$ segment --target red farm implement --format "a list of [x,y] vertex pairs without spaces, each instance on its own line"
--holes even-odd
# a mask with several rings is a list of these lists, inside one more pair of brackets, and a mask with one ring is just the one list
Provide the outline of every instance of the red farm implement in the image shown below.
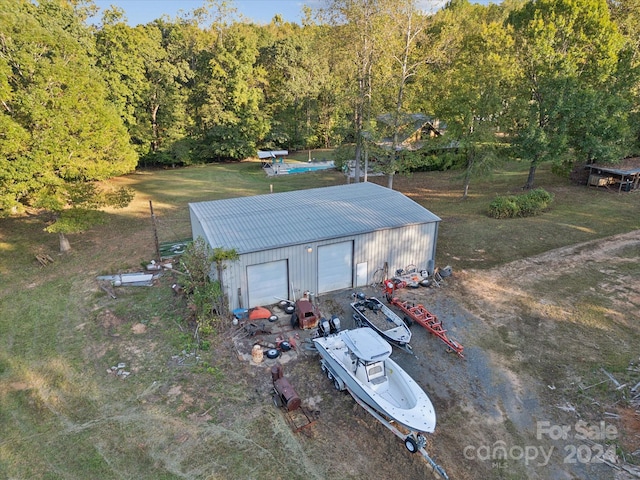
[[410,305],[409,302],[399,300],[398,298],[387,297],[389,303],[397,307],[406,315],[407,319],[422,326],[445,343],[451,351],[455,352],[460,358],[464,358],[463,352],[464,347],[456,341],[449,339],[442,324],[435,315],[431,313],[421,304],[415,305]]

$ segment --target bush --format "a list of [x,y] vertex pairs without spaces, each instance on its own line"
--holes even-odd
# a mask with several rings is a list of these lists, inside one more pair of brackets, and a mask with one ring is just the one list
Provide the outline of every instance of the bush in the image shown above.
[[551,203],[553,199],[553,195],[541,188],[536,189],[532,190],[526,195],[528,196],[541,205],[543,209],[547,208]]
[[488,216],[496,219],[534,216],[539,214],[548,209],[553,200],[553,195],[541,188],[538,188],[521,195],[499,196],[494,199],[489,206]]
[[509,197],[499,196],[494,199],[489,206],[489,216],[493,218],[499,219],[504,218],[513,218],[519,215],[519,208],[515,200],[516,197],[511,196]]

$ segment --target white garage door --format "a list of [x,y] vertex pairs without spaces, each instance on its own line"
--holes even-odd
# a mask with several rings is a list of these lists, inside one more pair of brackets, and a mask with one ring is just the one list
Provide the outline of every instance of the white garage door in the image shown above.
[[340,243],[322,246],[318,247],[318,293],[323,293],[352,287],[353,255],[353,242],[349,241]]
[[248,308],[264,305],[271,305],[278,302],[278,299],[288,299],[288,277],[287,260],[280,261],[248,266],[247,269],[248,291]]

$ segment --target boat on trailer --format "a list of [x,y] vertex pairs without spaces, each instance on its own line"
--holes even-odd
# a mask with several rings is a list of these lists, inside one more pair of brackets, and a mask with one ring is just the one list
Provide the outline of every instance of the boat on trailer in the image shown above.
[[425,433],[433,433],[436,423],[436,416],[431,400],[424,391],[390,356],[392,347],[372,329],[367,326],[350,330],[345,330],[329,335],[312,339],[321,357],[321,368],[333,382],[336,390],[348,390],[351,395],[385,417],[391,422],[401,426],[409,432],[405,434],[405,445],[410,451],[415,452],[426,444]]
[[412,335],[410,330],[407,325],[400,316],[399,316],[375,297],[366,297],[362,292],[355,295],[356,300],[350,304],[354,312],[353,317],[356,326],[361,327],[369,326],[388,342],[395,346],[408,352],[409,353],[414,353],[409,343]]

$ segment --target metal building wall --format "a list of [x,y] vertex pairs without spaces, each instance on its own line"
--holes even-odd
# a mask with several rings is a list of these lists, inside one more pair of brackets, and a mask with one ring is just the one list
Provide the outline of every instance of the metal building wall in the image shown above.
[[414,265],[419,271],[424,269],[432,271],[435,260],[435,254],[438,222],[406,226],[401,228],[382,230],[359,236],[354,263],[367,263],[368,283],[373,280],[373,275],[377,269],[382,268],[387,264],[389,275],[393,275],[397,269],[403,269],[410,265]]
[[198,216],[194,213],[193,208],[189,205],[189,210],[191,226],[192,230],[192,239],[195,240],[199,237],[202,237],[208,244],[208,241],[202,224]]
[[318,247],[351,240],[354,244],[353,261],[353,286],[355,287],[355,270],[358,264],[367,263],[367,283],[371,282],[375,271],[387,263],[390,276],[398,269],[413,265],[420,270],[425,269],[432,272],[435,260],[438,221],[423,224],[409,225],[399,228],[381,230],[354,236],[350,236],[245,254],[241,255],[238,261],[229,263],[223,274],[223,280],[231,309],[240,307],[239,287],[244,308],[247,307],[248,289],[247,266],[288,259],[289,276],[288,280],[289,298],[299,298],[304,291],[317,292],[318,284],[318,268],[317,261]]
[[[238,287],[243,300],[243,307],[247,308],[248,289],[247,266],[266,263],[281,260],[288,260],[289,276],[288,280],[289,298],[299,298],[305,290],[313,291],[314,277],[316,270],[315,256],[316,250],[314,245],[311,255],[307,251],[307,244],[249,253],[241,255],[238,261],[228,263],[223,275],[223,284],[225,288],[225,292],[228,296],[231,310],[239,307]],[[279,302],[274,298],[273,303]]]

